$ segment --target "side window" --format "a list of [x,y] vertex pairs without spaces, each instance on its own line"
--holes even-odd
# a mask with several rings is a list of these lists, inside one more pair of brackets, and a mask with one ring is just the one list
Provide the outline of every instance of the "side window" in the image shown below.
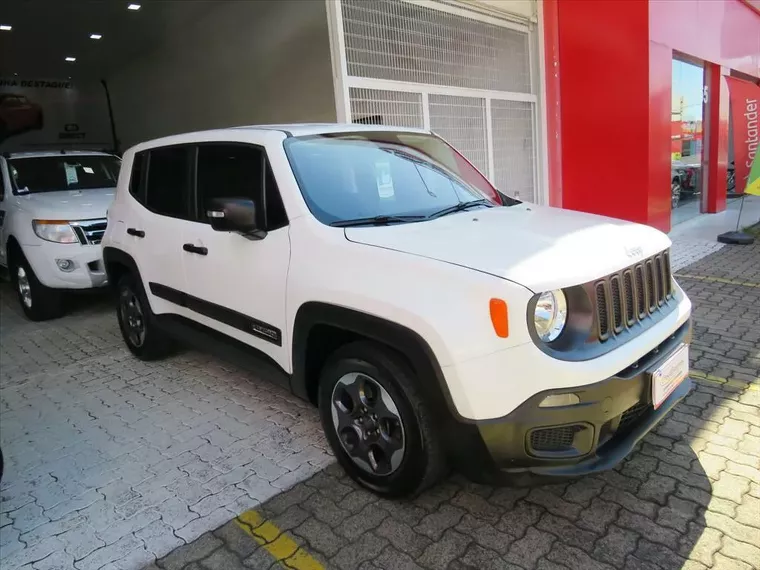
[[247,198],[255,201],[258,207],[259,223],[270,231],[287,225],[287,219],[273,174],[262,149],[242,144],[210,144],[199,144],[197,159],[197,200],[198,222],[209,223],[206,214],[210,201],[215,198]]
[[145,204],[145,182],[144,178],[145,170],[145,165],[147,158],[147,152],[139,152],[134,157],[130,178],[129,193],[139,202]]
[[179,218],[188,218],[188,200],[190,192],[190,146],[160,148],[151,150],[149,154],[147,182],[145,205],[149,209],[160,215]]

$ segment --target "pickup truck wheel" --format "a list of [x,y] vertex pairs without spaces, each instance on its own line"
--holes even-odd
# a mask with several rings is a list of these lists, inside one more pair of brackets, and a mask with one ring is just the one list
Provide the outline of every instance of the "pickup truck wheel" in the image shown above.
[[37,278],[33,270],[21,251],[17,251],[11,256],[9,272],[12,284],[17,294],[21,308],[27,317],[33,321],[43,321],[57,318],[63,315],[64,309],[60,291],[44,286]]
[[367,342],[356,342],[341,348],[332,356],[322,372],[319,389],[319,407],[324,432],[340,464],[355,481],[381,495],[392,497],[415,495],[439,481],[445,475],[446,463],[443,444],[438,433],[434,428],[430,410],[417,389],[418,379],[401,357],[383,346]]
[[162,358],[168,355],[172,350],[173,344],[166,334],[157,326],[141,284],[130,274],[126,274],[118,281],[118,288],[119,298],[117,312],[119,326],[124,340],[131,352],[140,359],[148,361]]

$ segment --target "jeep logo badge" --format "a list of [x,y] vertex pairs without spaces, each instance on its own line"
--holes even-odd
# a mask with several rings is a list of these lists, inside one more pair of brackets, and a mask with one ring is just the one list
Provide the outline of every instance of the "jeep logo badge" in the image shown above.
[[627,248],[626,246],[625,250],[626,254],[629,258],[638,258],[643,256],[643,251],[641,247],[637,246],[638,247]]

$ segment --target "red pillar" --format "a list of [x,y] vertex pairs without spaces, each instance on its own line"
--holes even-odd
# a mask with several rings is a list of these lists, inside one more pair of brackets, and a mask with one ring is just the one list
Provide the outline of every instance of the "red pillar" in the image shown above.
[[[558,59],[561,71],[559,120],[562,182],[562,207],[596,213],[652,225],[666,231],[670,228],[669,174],[670,146],[670,93],[672,66],[671,49],[649,42],[649,0],[602,2],[595,0],[560,0],[556,2]],[[547,65],[547,84],[552,80],[553,66]],[[547,106],[551,111],[553,103],[547,90]],[[544,9],[548,12],[553,2],[544,0]],[[552,33],[552,28],[545,25],[545,35]]]
[[649,153],[648,168],[648,182],[645,193],[647,212],[645,222],[664,231],[669,231],[671,224],[671,130],[673,55],[669,47],[653,42],[649,42],[649,89],[648,93],[649,107],[648,124],[649,128],[648,149]]
[[545,80],[547,120],[548,177],[549,205],[562,208],[562,155],[560,89],[558,0],[544,0],[542,4],[544,33],[544,47],[546,76]]
[[713,213],[721,212],[726,209],[727,177],[728,150],[729,140],[729,95],[727,82],[723,76],[730,72],[721,66],[705,62],[704,83],[707,94],[707,101],[704,112],[704,145],[702,157],[702,185],[701,206],[702,212]]

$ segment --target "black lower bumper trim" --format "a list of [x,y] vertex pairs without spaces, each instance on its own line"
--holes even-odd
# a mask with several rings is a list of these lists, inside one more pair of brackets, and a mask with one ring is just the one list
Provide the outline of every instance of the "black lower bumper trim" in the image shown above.
[[[477,423],[474,434],[462,428],[459,439],[467,442],[459,446],[458,467],[470,477],[485,482],[497,482],[506,478],[514,483],[522,475],[557,477],[573,477],[611,469],[628,455],[645,435],[654,428],[675,405],[689,393],[693,383],[687,376],[657,409],[652,406],[651,391],[652,373],[680,347],[691,341],[691,323],[687,322],[640,360],[612,377],[594,384],[560,390],[550,390],[534,395],[503,418]],[[541,403],[548,395],[562,395],[573,393],[579,400],[577,404],[554,407],[541,407]],[[487,457],[472,457],[478,451]]]
[[611,469],[629,455],[639,441],[651,431],[676,405],[683,398],[689,393],[692,387],[692,382],[690,378],[686,378],[659,408],[650,412],[624,435],[607,445],[602,446],[595,455],[572,465],[559,465],[543,467],[532,467],[528,469],[530,473],[547,476],[572,477],[590,474]]

